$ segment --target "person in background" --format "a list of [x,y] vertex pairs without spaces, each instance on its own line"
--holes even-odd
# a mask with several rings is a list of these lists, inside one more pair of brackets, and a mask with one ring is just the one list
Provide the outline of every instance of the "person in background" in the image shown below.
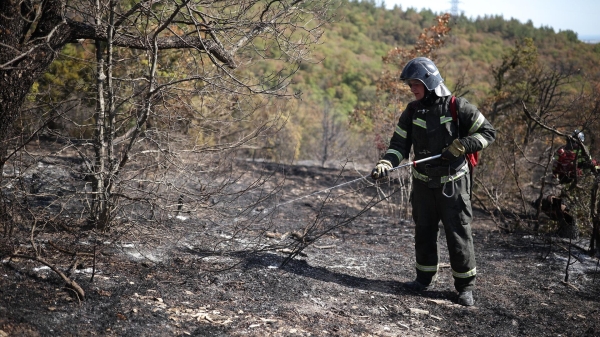
[[577,220],[577,212],[571,211],[577,208],[573,201],[578,199],[578,191],[572,189],[575,183],[585,175],[591,173],[596,174],[600,171],[600,167],[595,159],[591,158],[588,150],[584,143],[585,139],[585,135],[582,131],[575,129],[571,136],[567,138],[567,143],[556,151],[554,157],[552,171],[553,177],[561,184],[560,195],[549,194],[545,197],[538,198],[533,204],[536,209],[539,207],[552,220],[557,221],[558,226],[556,233],[559,237],[577,239],[580,233]]
[[[575,129],[570,138],[567,138],[567,143],[556,151],[553,163],[553,176],[562,184],[568,184],[572,182],[576,176],[582,176],[584,171],[600,170],[600,167],[596,160],[589,157],[589,152],[584,144],[585,136],[583,132],[577,129]],[[580,144],[577,139],[581,142]]]
[[[441,219],[446,236],[455,288],[459,292],[458,303],[465,306],[474,305],[473,292],[476,275],[476,264],[471,230],[472,212],[470,194],[472,184],[465,155],[483,150],[495,140],[496,131],[476,107],[463,98],[453,98],[436,66],[429,58],[417,57],[408,62],[403,69],[400,77],[410,88],[416,100],[409,103],[401,115],[390,142],[389,148],[373,170],[371,175],[375,179],[386,177],[390,169],[399,165],[402,160],[407,159],[412,148],[415,161],[440,154],[440,158],[420,163],[412,167],[413,185],[411,196],[412,214],[415,225],[416,279],[405,286],[418,292],[432,290],[437,279],[439,266],[438,225]],[[455,105],[456,118],[452,117],[451,102]]]

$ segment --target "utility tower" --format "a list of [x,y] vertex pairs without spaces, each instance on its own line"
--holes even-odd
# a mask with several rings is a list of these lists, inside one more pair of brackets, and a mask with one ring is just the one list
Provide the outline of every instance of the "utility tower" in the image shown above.
[[459,0],[451,0],[451,13],[452,17],[458,17],[459,13],[458,4],[459,4]]

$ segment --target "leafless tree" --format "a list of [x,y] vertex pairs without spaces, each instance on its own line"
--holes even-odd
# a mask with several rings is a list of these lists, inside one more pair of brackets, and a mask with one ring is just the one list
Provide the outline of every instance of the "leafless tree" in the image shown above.
[[[39,207],[45,223],[67,226],[89,223],[94,229],[113,230],[114,238],[123,233],[147,234],[144,225],[167,226],[169,219],[187,214],[198,215],[209,223],[217,221],[230,224],[229,232],[239,235],[245,231],[264,231],[265,222],[253,212],[255,206],[272,197],[278,182],[266,187],[267,176],[250,174],[238,169],[235,158],[239,151],[255,147],[263,136],[279,129],[285,121],[280,100],[293,97],[287,90],[289,79],[302,62],[309,60],[311,47],[322,35],[322,24],[330,19],[332,4],[328,1],[251,1],[152,0],[127,3],[113,0],[77,1],[58,0],[42,1],[9,0],[0,3],[0,80],[2,84],[0,104],[0,168],[11,166],[10,179],[1,186],[26,208]],[[62,101],[38,101],[35,96],[28,96],[32,87],[48,69],[66,44],[75,44],[84,51],[80,61],[86,63],[96,82],[86,91]],[[30,142],[43,134],[54,141],[38,146]],[[30,134],[23,136],[23,128],[14,128],[26,120]],[[58,214],[82,221],[54,220]],[[260,72],[264,64],[275,64],[272,71]],[[42,255],[31,252],[30,259],[39,261]],[[14,183],[20,183],[25,187],[16,192]],[[31,223],[40,219],[29,217]]]
[[326,100],[322,109],[321,126],[321,131],[322,133],[320,141],[321,145],[320,158],[319,157],[321,166],[325,166],[326,162],[331,159],[340,159],[340,156],[348,155],[351,152],[349,147],[345,147],[348,145],[348,137],[344,131],[344,124],[336,113],[334,104],[328,100]]

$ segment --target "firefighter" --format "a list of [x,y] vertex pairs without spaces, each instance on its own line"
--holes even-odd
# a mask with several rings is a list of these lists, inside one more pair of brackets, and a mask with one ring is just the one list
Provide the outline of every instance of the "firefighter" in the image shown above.
[[483,150],[495,140],[496,131],[476,107],[463,98],[456,98],[457,121],[453,119],[450,107],[451,95],[434,63],[426,57],[418,57],[408,62],[401,73],[400,80],[405,82],[410,88],[415,98],[402,113],[391,139],[388,150],[376,165],[371,174],[374,179],[379,179],[387,176],[389,170],[398,165],[403,159],[407,159],[412,148],[415,160],[421,159],[441,154],[441,158],[420,163],[412,167],[413,185],[410,198],[415,229],[416,279],[406,284],[410,289],[420,292],[432,289],[437,278],[439,266],[438,225],[441,219],[446,235],[455,289],[459,292],[458,303],[465,306],[474,305],[473,292],[476,275],[476,266],[471,229],[472,213],[470,194],[472,184],[465,155]]
[[[594,170],[599,171],[600,167],[597,161],[588,156],[589,152],[585,147],[584,143],[585,139],[585,135],[582,131],[575,129],[570,138],[567,139],[567,144],[559,148],[555,153],[553,165],[553,176],[562,184],[568,184],[574,181],[575,176],[579,176],[583,175],[584,171],[588,172]],[[581,146],[577,140],[577,139],[581,142]]]
[[[567,143],[556,151],[554,158],[552,173],[554,177],[561,185],[566,185],[561,190],[560,196],[549,195],[542,201],[541,210],[553,220],[557,221],[558,225],[557,233],[559,237],[577,239],[579,235],[579,230],[575,213],[569,210],[569,204],[578,199],[577,192],[572,189],[579,178],[589,173],[598,174],[600,167],[595,159],[590,158],[588,150],[584,143],[585,139],[585,135],[582,131],[575,129],[571,136],[567,138]],[[535,201],[534,206],[538,207],[540,201]]]

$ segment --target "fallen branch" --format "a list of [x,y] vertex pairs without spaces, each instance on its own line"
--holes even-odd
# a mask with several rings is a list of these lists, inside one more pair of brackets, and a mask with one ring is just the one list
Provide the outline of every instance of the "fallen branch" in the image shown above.
[[336,245],[328,245],[324,246],[314,245],[312,246],[318,249],[332,249],[336,248]]
[[305,257],[309,256],[308,255],[300,250],[295,250],[288,248],[281,248],[283,249],[278,249],[275,251],[287,254],[299,255]]
[[79,300],[85,300],[85,293],[83,289],[74,281],[69,278],[61,271],[57,267],[40,257],[30,256],[28,255],[14,254],[9,258],[20,258],[32,260],[39,262],[43,264],[48,267],[56,273],[66,282],[67,286],[75,291],[77,295]]
[[562,284],[573,288],[574,290],[579,291],[579,288],[574,285],[571,283],[565,281],[561,281]]

